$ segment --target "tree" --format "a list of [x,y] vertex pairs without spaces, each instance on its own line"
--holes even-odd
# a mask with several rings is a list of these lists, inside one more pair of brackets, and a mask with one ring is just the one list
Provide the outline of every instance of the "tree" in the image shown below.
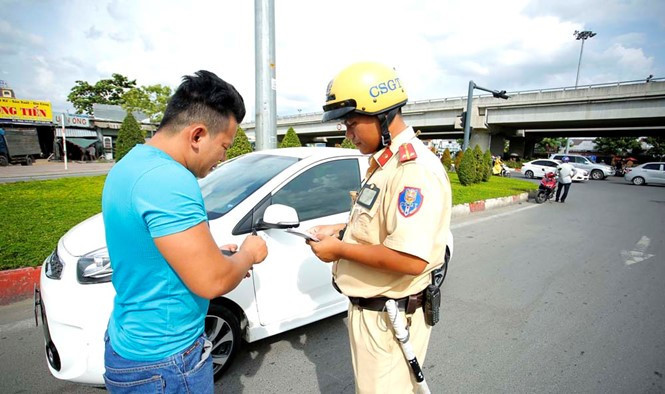
[[172,93],[171,87],[157,84],[156,85],[142,86],[139,88],[132,88],[126,91],[122,96],[122,107],[129,112],[140,111],[144,113],[150,117],[151,122],[159,123],[163,116],[167,105]]
[[471,185],[476,182],[476,173],[477,169],[475,155],[471,149],[467,148],[462,158],[458,171],[457,171],[460,183],[464,186]]
[[458,171],[460,167],[461,161],[463,159],[464,153],[462,150],[460,150],[456,153],[454,163],[456,172]]
[[552,153],[557,153],[561,147],[565,147],[567,139],[565,138],[553,138],[545,137],[539,142],[535,144],[535,149],[542,152],[543,151],[547,153],[548,155]]
[[665,155],[665,137],[647,137],[645,140],[646,143],[651,146],[647,151],[647,155],[648,154],[657,158],[663,158]]
[[487,182],[491,179],[492,171],[492,156],[489,149],[483,154],[484,170],[482,180],[483,182]]
[[452,164],[452,160],[450,150],[446,148],[443,153],[441,161],[444,167],[448,172],[451,171]]
[[119,130],[115,151],[115,158],[116,162],[120,161],[135,145],[145,143],[145,137],[144,133],[141,129],[139,124],[132,114],[128,112]]
[[342,149],[343,148],[352,149],[357,149],[355,145],[355,144],[348,139],[346,138],[345,137],[341,144]]
[[279,145],[279,148],[296,147],[301,147],[302,145],[295,131],[292,127],[290,127]]
[[475,160],[476,164],[476,177],[474,183],[477,183],[482,181],[485,171],[485,164],[483,158],[483,154],[482,150],[478,144],[476,144],[473,150]]
[[68,101],[72,103],[78,114],[86,113],[92,115],[93,104],[105,104],[118,105],[122,104],[122,97],[125,92],[130,89],[135,88],[136,84],[136,80],[130,80],[124,75],[113,73],[111,79],[102,79],[92,85],[85,81],[77,80],[74,87],[72,87],[67,97]]
[[614,155],[622,155],[640,148],[640,143],[636,138],[632,137],[597,137],[594,142],[595,142],[597,151],[602,153]]
[[227,152],[227,159],[231,159],[233,158],[253,151],[253,148],[244,131],[239,125],[238,129],[236,134],[231,148]]

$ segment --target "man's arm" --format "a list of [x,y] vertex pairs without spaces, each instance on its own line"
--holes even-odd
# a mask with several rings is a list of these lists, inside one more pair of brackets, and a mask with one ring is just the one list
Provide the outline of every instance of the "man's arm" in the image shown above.
[[213,239],[208,226],[205,221],[184,231],[154,239],[155,244],[162,255],[176,272],[190,290],[199,296],[210,300],[234,289],[244,277],[253,264],[261,262],[265,259],[267,252],[265,241],[259,237],[250,235],[245,240],[237,253],[230,257],[223,256]]

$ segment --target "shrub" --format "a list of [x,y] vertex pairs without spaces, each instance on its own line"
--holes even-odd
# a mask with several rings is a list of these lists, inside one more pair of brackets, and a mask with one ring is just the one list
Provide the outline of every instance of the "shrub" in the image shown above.
[[485,171],[483,172],[482,181],[487,183],[490,179],[492,174],[492,157],[489,149],[484,153],[483,157],[484,167]]
[[444,167],[447,171],[451,171],[452,164],[452,160],[450,150],[446,148],[443,153],[441,161]]
[[231,159],[238,156],[248,153],[252,152],[253,150],[252,146],[247,137],[243,129],[239,126],[236,134],[231,148],[227,152],[227,159]]
[[463,160],[464,152],[461,150],[456,153],[454,162],[455,168],[455,172],[457,172],[458,171],[460,167],[461,162],[462,158]]
[[471,185],[476,182],[477,172],[477,165],[475,155],[471,149],[467,148],[461,160],[459,168],[457,171],[459,177],[460,183],[464,186]]
[[479,145],[476,144],[473,150],[474,156],[476,163],[476,174],[475,183],[481,182],[483,178],[485,171],[485,164],[483,158],[483,154],[482,150]]
[[345,138],[344,139],[341,144],[342,149],[343,148],[352,149],[357,149],[355,145],[349,139]]
[[290,127],[279,145],[279,148],[296,147],[301,147],[302,145],[296,133],[292,127]]
[[119,130],[114,157],[117,162],[123,158],[135,145],[145,143],[145,137],[144,133],[141,129],[139,124],[132,114],[128,112]]

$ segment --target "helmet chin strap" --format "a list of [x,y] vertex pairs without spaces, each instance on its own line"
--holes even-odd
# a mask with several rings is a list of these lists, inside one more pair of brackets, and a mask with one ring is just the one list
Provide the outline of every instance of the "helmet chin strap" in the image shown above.
[[378,117],[381,129],[381,138],[378,146],[376,150],[377,151],[384,147],[390,146],[391,140],[391,136],[389,130],[389,125],[391,124],[399,110],[399,108],[395,108],[387,112],[376,115]]

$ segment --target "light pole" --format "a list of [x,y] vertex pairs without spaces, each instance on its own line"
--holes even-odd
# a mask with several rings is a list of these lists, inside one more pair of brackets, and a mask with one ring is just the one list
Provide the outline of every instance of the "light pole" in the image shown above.
[[471,79],[469,82],[468,91],[466,111],[463,112],[461,116],[461,121],[464,131],[464,137],[462,149],[465,152],[469,144],[470,132],[471,130],[470,125],[471,113],[472,109],[473,91],[475,89],[482,90],[490,93],[496,98],[508,99],[510,97],[506,95],[506,90],[498,91],[489,89],[476,85]]
[[[577,88],[578,84],[582,57],[583,53],[584,44],[587,39],[594,37],[597,33],[590,31],[582,31],[574,30],[574,37],[578,40],[582,41],[580,53],[578,63],[576,78],[575,84],[575,88]],[[565,154],[568,154],[570,142],[568,137],[566,143]]]

